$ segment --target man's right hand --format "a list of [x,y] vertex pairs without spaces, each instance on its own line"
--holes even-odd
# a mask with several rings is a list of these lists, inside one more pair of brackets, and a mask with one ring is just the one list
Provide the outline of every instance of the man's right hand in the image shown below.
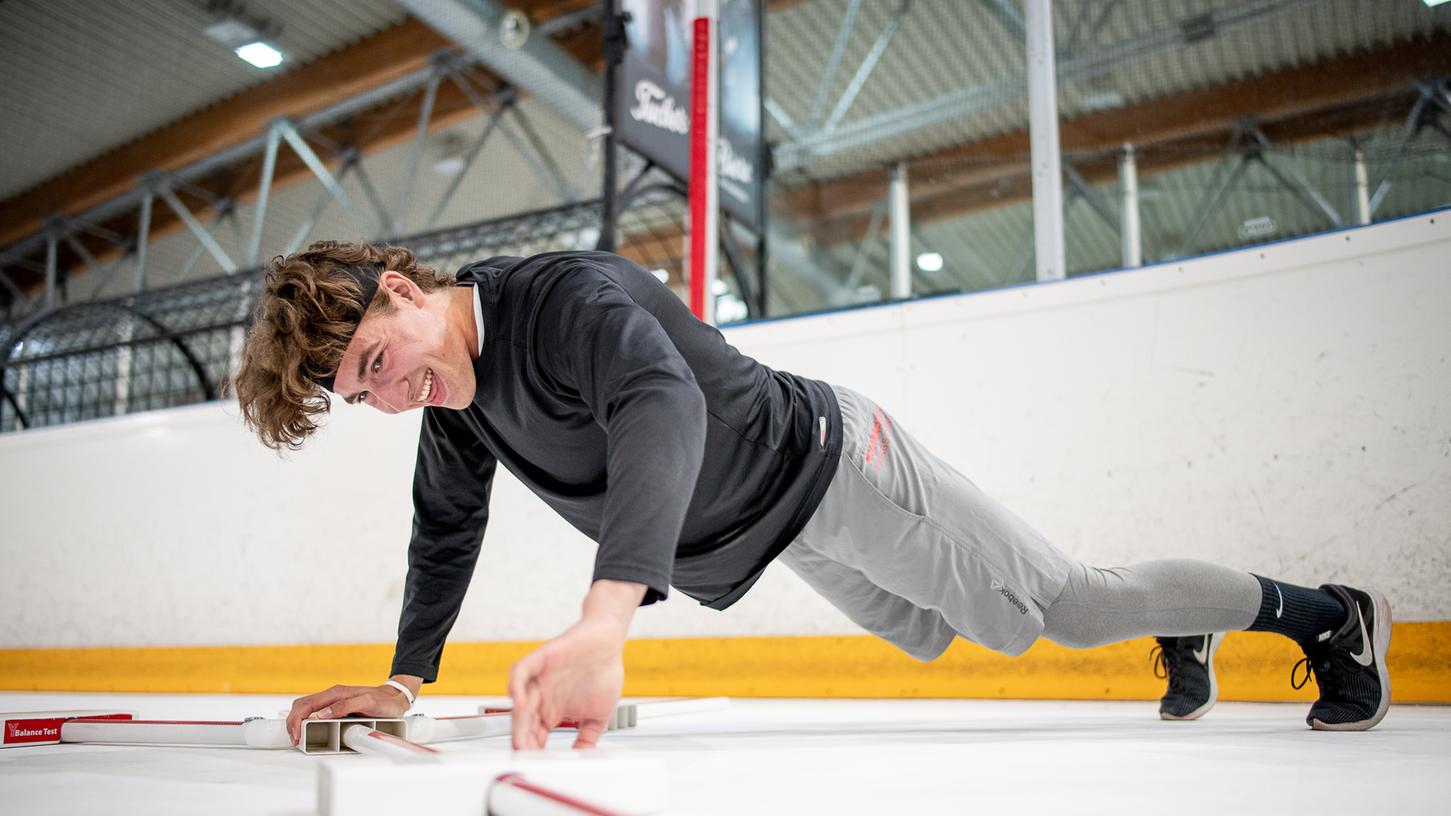
[[[402,717],[409,707],[409,702],[402,692],[390,685],[375,686],[334,686],[324,691],[296,699],[287,718],[287,730],[293,744],[297,744],[301,735],[303,720],[308,718],[325,719],[337,719],[353,714],[384,718]],[[391,678],[408,686],[416,695],[422,678],[398,676]]]

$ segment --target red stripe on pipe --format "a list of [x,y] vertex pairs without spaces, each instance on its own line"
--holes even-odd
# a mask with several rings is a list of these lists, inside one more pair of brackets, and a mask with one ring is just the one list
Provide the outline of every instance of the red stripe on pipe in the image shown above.
[[128,725],[136,724],[153,725],[192,725],[215,726],[235,726],[244,725],[244,721],[175,721],[153,720],[141,720],[131,719],[121,720],[109,717],[85,717],[77,718],[68,721],[79,723],[98,723],[117,722]]
[[528,781],[518,773],[506,773],[496,778],[495,785],[506,785],[550,801],[589,816],[623,816],[623,814],[575,798],[563,793],[549,789]]
[[689,195],[690,201],[690,308],[698,318],[705,320],[706,283],[705,278],[707,246],[708,186],[709,82],[711,19],[702,17],[694,20],[693,65],[691,96],[690,171]]
[[[579,723],[577,720],[569,719],[565,719],[558,722],[554,727],[562,729],[579,729]],[[513,713],[511,708],[485,708],[482,716],[509,714]],[[438,719],[463,719],[461,718],[435,718]]]
[[376,730],[371,730],[365,735],[380,741],[409,749],[420,753],[435,754],[439,753],[436,749],[398,737],[394,735]]

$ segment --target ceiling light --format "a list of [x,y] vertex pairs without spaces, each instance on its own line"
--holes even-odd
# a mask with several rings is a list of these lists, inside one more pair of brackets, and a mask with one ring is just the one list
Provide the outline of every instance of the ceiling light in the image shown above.
[[237,47],[234,51],[239,57],[257,67],[262,68],[271,68],[283,62],[283,55],[269,44],[261,41],[256,41]]
[[944,260],[941,254],[934,252],[927,252],[919,255],[916,260],[916,264],[919,269],[925,272],[936,272],[941,270],[944,265]]
[[248,23],[242,20],[231,18],[222,18],[207,26],[204,30],[206,36],[217,42],[230,47],[234,47],[259,40],[262,35],[258,30]]
[[211,17],[203,29],[204,34],[210,39],[233,51],[239,57],[259,68],[270,68],[283,62],[283,55],[272,45],[282,30],[281,26],[265,18],[250,14],[241,0],[207,0],[204,7]]
[[1423,0],[1426,6],[1430,7],[1434,7],[1442,4],[1447,2],[1451,2],[1451,0]]

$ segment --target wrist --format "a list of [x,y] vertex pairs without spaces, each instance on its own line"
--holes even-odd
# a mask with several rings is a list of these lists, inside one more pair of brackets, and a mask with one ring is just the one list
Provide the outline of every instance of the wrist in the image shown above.
[[404,698],[406,704],[405,711],[413,707],[416,698],[406,686],[395,680],[390,679],[385,681],[384,685],[395,691]]
[[398,690],[411,704],[415,703],[421,692],[422,678],[410,675],[394,674],[383,684]]
[[586,596],[582,608],[581,623],[591,627],[612,630],[622,641],[626,635],[634,614],[648,589],[644,584],[608,579],[601,579],[594,582]]

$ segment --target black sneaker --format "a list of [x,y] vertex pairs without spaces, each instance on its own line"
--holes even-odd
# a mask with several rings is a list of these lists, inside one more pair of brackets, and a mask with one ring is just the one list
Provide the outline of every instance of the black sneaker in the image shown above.
[[1156,676],[1168,680],[1168,688],[1161,700],[1160,715],[1163,720],[1195,720],[1212,708],[1217,699],[1217,683],[1213,666],[1214,655],[1223,641],[1223,635],[1216,633],[1207,635],[1157,638],[1158,646],[1151,652]]
[[[1320,690],[1320,697],[1307,714],[1307,722],[1314,730],[1369,730],[1383,719],[1390,701],[1390,684],[1385,662],[1385,654],[1389,646],[1392,618],[1389,603],[1381,593],[1328,584],[1320,587],[1335,595],[1350,612],[1345,623],[1339,629],[1321,634],[1314,645],[1305,648],[1306,656],[1292,670],[1292,686],[1298,689],[1305,684],[1313,673]],[[1305,678],[1296,680],[1300,666],[1307,666]]]

